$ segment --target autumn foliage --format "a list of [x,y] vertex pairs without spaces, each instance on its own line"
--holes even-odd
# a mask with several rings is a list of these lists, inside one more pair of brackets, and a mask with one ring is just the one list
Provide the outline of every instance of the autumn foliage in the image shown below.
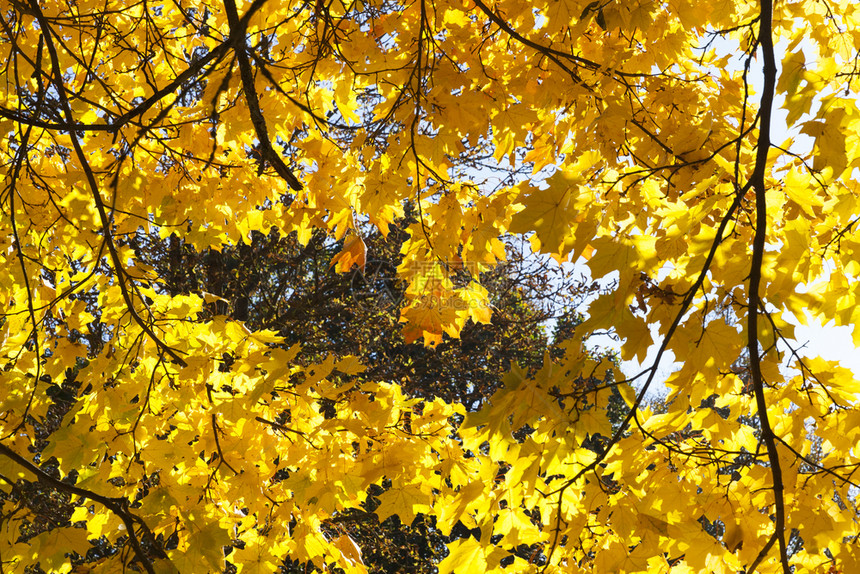
[[[355,526],[398,521],[436,532],[429,560],[443,572],[859,572],[859,381],[840,364],[800,354],[794,322],[857,323],[860,200],[857,86],[860,14],[849,0],[629,0],[365,0],[215,0],[3,0],[0,4],[0,162],[2,166],[0,257],[0,572],[272,572],[298,564],[305,571],[377,572]],[[528,242],[537,262],[576,263],[605,288],[592,291],[585,321],[546,354],[498,359],[507,339],[533,351],[535,340],[513,320],[498,328],[500,304],[521,305],[528,274],[509,284],[498,273],[516,240]],[[394,310],[362,307],[366,327],[350,337],[309,319],[332,292],[335,312],[356,314],[344,289],[322,290],[325,273],[369,275],[370,253],[389,239],[398,249],[386,255],[399,298]],[[594,333],[608,333],[620,342],[620,358],[644,360],[650,346],[660,351],[627,379],[587,341]],[[644,400],[672,358],[679,363],[665,382],[669,394],[658,414]],[[455,364],[507,371],[502,380],[460,379]],[[437,371],[422,367],[435,357],[459,357]],[[774,127],[780,105],[787,114],[788,133]],[[612,397],[625,399],[624,412],[612,421]]]

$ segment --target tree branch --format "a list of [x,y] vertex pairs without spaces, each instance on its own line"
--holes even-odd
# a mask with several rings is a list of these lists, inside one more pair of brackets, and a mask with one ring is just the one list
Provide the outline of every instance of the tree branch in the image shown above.
[[[119,516],[125,527],[134,550],[146,571],[150,574],[155,574],[155,570],[151,560],[147,557],[135,532],[136,524],[140,525],[153,547],[157,549],[151,532],[143,520],[132,513],[128,509],[128,501],[124,498],[109,498],[61,481],[53,477],[28,460],[5,445],[0,444],[0,455],[5,456],[24,468],[38,478],[39,482],[54,489],[86,498],[97,502]],[[161,558],[168,560],[167,556],[161,553]]]
[[[747,328],[747,346],[749,354],[751,379],[762,436],[766,449],[772,475],[775,511],[774,533],[779,549],[779,558],[784,574],[790,573],[785,532],[784,484],[775,435],[768,419],[768,406],[764,392],[764,380],[761,370],[761,360],[758,337],[758,319],[762,309],[761,291],[763,258],[768,228],[765,177],[770,140],[770,130],[776,82],[776,68],[772,34],[772,19],[773,5],[772,0],[761,0],[758,43],[762,51],[764,83],[760,107],[760,125],[755,167],[750,179],[755,195],[756,222],[749,281]],[[752,572],[764,556],[759,555],[747,574]],[[763,550],[765,554],[772,541]]]
[[239,67],[245,98],[248,105],[252,122],[259,141],[262,154],[260,161],[260,171],[264,170],[265,162],[269,162],[275,170],[290,186],[294,191],[300,191],[304,187],[292,171],[285,163],[281,157],[273,148],[269,137],[266,123],[261,110],[254,80],[253,69],[245,45],[245,31],[247,24],[247,19],[240,19],[236,7],[235,0],[225,0],[224,5],[230,29],[234,49]]
[[[186,363],[177,352],[164,343],[134,308],[134,303],[126,281],[127,276],[112,236],[111,221],[100,193],[98,185],[76,132],[70,130],[69,134],[73,148],[84,173],[94,201],[114,271],[123,299],[132,318],[148,336],[178,364],[184,367]],[[57,51],[49,24],[36,0],[29,1],[42,30],[52,65],[52,80],[68,123],[74,124],[74,117],[62,78],[62,72]]]

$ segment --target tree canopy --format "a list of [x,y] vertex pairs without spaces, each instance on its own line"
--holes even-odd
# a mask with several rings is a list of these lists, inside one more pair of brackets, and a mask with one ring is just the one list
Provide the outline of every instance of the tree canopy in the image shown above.
[[[0,491],[0,571],[274,572],[281,568],[367,572],[358,523],[398,522],[433,535],[426,547],[441,572],[860,572],[857,453],[860,380],[836,362],[802,356],[792,328],[796,322],[857,323],[860,198],[857,88],[860,13],[849,0],[595,0],[366,0],[222,0],[10,0],[0,5],[0,160],[3,166],[0,248]],[[538,332],[536,296],[565,288],[575,298],[591,291],[584,320],[566,314],[553,345]],[[593,333],[616,337],[624,361],[658,350],[638,374],[626,377],[587,343]],[[645,401],[670,355],[681,365],[668,376],[666,402],[654,410]],[[527,261],[556,266],[557,279],[543,282]],[[575,263],[603,287],[565,276]],[[787,134],[773,128],[779,105],[786,112]]]

